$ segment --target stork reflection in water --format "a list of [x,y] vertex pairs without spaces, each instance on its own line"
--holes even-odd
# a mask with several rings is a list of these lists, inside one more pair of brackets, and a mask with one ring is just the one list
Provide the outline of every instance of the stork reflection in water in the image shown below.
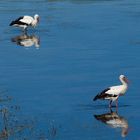
[[128,135],[129,126],[127,121],[124,117],[120,116],[117,112],[112,112],[112,111],[111,109],[110,113],[107,113],[98,115],[94,115],[94,116],[97,120],[102,122],[103,123],[111,127],[111,128],[118,129],[116,128],[121,128],[121,135],[122,137],[126,137],[127,133]]
[[11,41],[15,43],[19,46],[22,46],[28,48],[32,46],[36,46],[34,47],[38,49],[40,46],[40,41],[39,37],[38,37],[35,35],[22,34],[17,36],[16,36],[12,38],[11,37]]

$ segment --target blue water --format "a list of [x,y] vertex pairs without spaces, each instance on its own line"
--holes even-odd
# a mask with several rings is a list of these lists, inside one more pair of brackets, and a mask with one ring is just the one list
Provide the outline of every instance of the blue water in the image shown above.
[[[22,1],[18,0],[8,1],[0,1],[0,15],[1,19],[0,26],[0,91],[6,90],[6,99],[8,95],[13,101],[1,102],[2,108],[9,108],[10,112],[14,113],[15,118],[21,124],[26,124],[24,120],[28,120],[27,124],[31,124],[33,119],[35,123],[33,134],[30,133],[29,126],[19,133],[18,131],[11,133],[6,137],[11,140],[28,138],[28,139],[65,140],[105,140],[112,139],[116,140],[120,139],[135,140],[140,139],[139,132],[139,120],[140,116],[139,103],[140,96],[139,92],[140,70],[140,58],[139,54],[140,50],[140,0],[62,0],[26,0]],[[130,82],[128,91],[124,97],[120,97],[119,102],[118,116],[127,122],[128,128],[127,135],[122,136],[121,127],[112,127],[95,118],[94,115],[100,115],[110,113],[108,106],[108,102],[99,101],[95,102],[92,101],[93,97],[103,89],[109,86],[119,84],[118,78],[120,74],[126,75]],[[9,23],[14,19],[23,15],[33,15],[37,13],[40,15],[40,22],[38,27],[34,29],[30,28],[28,31],[28,36],[34,36],[39,40],[38,48],[33,44],[27,47],[21,46],[15,41],[11,41],[17,39],[17,36],[22,36],[21,29],[9,27]],[[9,107],[15,105],[20,107],[16,112],[17,108],[13,110]],[[36,132],[43,137],[35,136]]]

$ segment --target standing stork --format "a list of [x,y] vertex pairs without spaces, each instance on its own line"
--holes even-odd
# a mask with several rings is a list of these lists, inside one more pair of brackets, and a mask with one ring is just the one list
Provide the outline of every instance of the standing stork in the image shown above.
[[13,26],[22,28],[24,32],[26,32],[28,27],[30,26],[35,27],[39,22],[39,16],[40,15],[36,14],[33,16],[35,17],[27,16],[28,15],[22,16],[11,22],[9,26]]
[[111,108],[112,101],[116,101],[116,107],[118,107],[118,100],[119,96],[124,95],[128,88],[128,82],[127,78],[123,75],[120,75],[119,78],[122,84],[123,85],[113,86],[107,88],[97,95],[95,97],[93,100],[96,101],[98,99],[106,100],[110,100],[109,107]]

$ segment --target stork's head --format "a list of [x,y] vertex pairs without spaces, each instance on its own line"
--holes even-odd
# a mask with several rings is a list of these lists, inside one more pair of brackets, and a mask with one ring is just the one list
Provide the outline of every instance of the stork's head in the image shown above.
[[34,18],[37,22],[38,24],[40,17],[39,19],[39,15],[37,13],[36,15],[35,13]]
[[119,78],[122,83],[126,82],[124,83],[128,84],[129,83],[128,79],[125,77],[127,76],[121,75],[120,74]]

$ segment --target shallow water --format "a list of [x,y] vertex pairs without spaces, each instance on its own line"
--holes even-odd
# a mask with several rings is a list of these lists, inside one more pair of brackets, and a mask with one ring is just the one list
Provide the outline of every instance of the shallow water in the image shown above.
[[[1,102],[1,107],[8,110],[14,114],[15,118],[10,118],[18,121],[18,125],[13,120],[14,130],[21,125],[24,131],[10,131],[6,137],[8,139],[35,139],[78,140],[94,140],[121,139],[136,140],[140,139],[139,132],[139,117],[140,119],[139,100],[140,96],[138,92],[139,91],[140,71],[139,57],[140,45],[140,30],[139,26],[140,20],[140,0],[99,0],[21,0],[5,0],[0,1],[0,15],[1,19],[0,38],[0,87],[1,91],[6,91],[5,97],[10,96],[11,100],[7,102]],[[125,74],[128,78],[130,82],[129,89],[125,96],[119,99],[119,108],[118,113],[114,118],[108,108],[108,102],[99,101],[95,102],[92,101],[93,97],[104,88],[111,85],[119,84],[118,75]],[[22,15],[33,15],[37,12],[40,16],[40,25],[35,29],[28,29],[28,36],[23,36],[20,29],[9,27],[9,23],[14,19]],[[106,113],[109,117],[125,123],[125,127],[115,126],[111,126],[103,122]],[[30,42],[27,48],[19,43],[20,38],[35,38],[36,42]],[[13,108],[11,109],[11,106],[17,106],[21,109]],[[8,123],[8,129],[11,130],[10,123]],[[30,133],[32,124],[34,124],[32,132]],[[5,124],[4,119],[0,120]],[[115,108],[112,109],[115,113]]]

